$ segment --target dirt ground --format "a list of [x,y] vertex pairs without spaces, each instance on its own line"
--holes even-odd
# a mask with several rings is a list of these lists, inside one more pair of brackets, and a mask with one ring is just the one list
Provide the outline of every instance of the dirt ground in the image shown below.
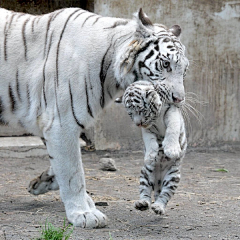
[[[182,180],[176,194],[169,203],[167,207],[166,215],[159,216],[150,211],[141,212],[134,209],[133,204],[138,197],[138,179],[143,160],[143,152],[93,152],[83,153],[84,164],[86,176],[87,188],[95,202],[104,202],[109,206],[99,206],[97,207],[109,217],[109,223],[106,228],[90,230],[75,228],[71,238],[76,240],[99,239],[125,239],[154,240],[159,239],[163,240],[178,239],[222,239],[227,240],[240,239],[240,151],[227,148],[223,151],[212,150],[204,151],[189,150],[184,160],[182,170]],[[26,189],[29,181],[47,168],[49,164],[47,157],[43,155],[31,154],[24,150],[20,153],[15,149],[12,154],[2,150],[0,152],[0,240],[35,239],[40,236],[40,226],[45,224],[46,220],[50,221],[56,226],[62,226],[65,216],[64,207],[59,197],[58,191],[39,196],[31,196]],[[108,172],[100,170],[98,160],[107,154],[116,160],[118,171],[114,172]],[[222,168],[227,169],[229,172],[218,172],[214,170]]]

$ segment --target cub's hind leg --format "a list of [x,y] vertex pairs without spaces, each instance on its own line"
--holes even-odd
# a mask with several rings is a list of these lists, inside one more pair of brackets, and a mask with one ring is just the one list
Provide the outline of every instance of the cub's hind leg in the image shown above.
[[153,188],[153,184],[152,177],[151,175],[153,171],[148,165],[149,164],[145,164],[142,169],[141,171],[140,180],[140,188],[139,186],[140,194],[140,200],[137,200],[134,205],[136,209],[143,211],[149,209],[151,205],[151,195]]
[[45,171],[41,174],[41,175],[34,179],[30,182],[28,188],[28,192],[34,195],[38,195],[43,194],[49,191],[53,190],[57,190],[59,189],[59,185],[58,184],[54,173],[52,167],[50,167]]
[[159,188],[159,193],[158,197],[156,192],[155,195],[155,201],[152,205],[151,207],[153,211],[157,214],[162,215],[165,213],[165,209],[167,204],[173,195],[174,195],[180,181],[180,164],[181,160],[179,159],[173,162],[175,163],[173,164],[169,167],[168,168],[161,181],[159,181],[160,185]]
[[142,133],[145,146],[145,150],[144,165],[141,171],[140,180],[140,188],[139,186],[140,194],[140,200],[137,200],[134,205],[136,209],[143,211],[143,210],[147,210],[151,205],[151,196],[153,189],[154,191],[155,174],[155,170],[157,159],[158,152],[158,148],[159,148],[157,140],[156,135],[150,132],[150,130],[142,128]]

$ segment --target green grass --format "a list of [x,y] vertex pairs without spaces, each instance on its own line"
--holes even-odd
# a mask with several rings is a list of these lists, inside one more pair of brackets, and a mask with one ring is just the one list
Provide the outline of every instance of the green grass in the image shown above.
[[215,169],[216,172],[228,172],[228,170],[223,168],[219,168],[221,169]]
[[65,218],[64,221],[63,227],[60,228],[56,227],[55,227],[49,222],[47,220],[44,227],[41,227],[41,234],[40,238],[35,239],[38,240],[68,240],[70,237],[73,231],[73,227],[74,228],[71,224],[66,225]]
[[113,240],[113,239],[110,232],[109,233],[109,240]]

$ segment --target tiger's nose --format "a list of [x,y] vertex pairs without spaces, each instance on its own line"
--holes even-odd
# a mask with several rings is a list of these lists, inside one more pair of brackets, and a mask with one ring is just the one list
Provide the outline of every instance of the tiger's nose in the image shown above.
[[172,98],[174,103],[180,103],[184,101],[185,97],[183,96],[178,95],[180,96],[173,94],[172,93]]

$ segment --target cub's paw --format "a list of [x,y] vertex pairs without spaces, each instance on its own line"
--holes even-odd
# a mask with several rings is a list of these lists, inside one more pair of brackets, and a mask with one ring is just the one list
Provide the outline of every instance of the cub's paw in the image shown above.
[[75,212],[71,214],[68,216],[68,220],[75,226],[78,226],[84,228],[102,228],[106,226],[107,224],[107,217],[97,209],[92,210],[87,212]]
[[173,159],[179,158],[181,154],[181,149],[179,143],[175,144],[163,144],[163,147],[164,153],[168,158]]
[[148,209],[149,209],[150,205],[150,202],[146,200],[139,200],[134,203],[134,207],[138,210],[144,211]]
[[165,208],[163,204],[159,203],[153,203],[151,207],[154,212],[159,215],[164,215],[165,213]]
[[58,190],[59,188],[58,184],[55,178],[55,176],[50,176],[46,173],[44,172],[42,175],[32,180],[29,184],[28,188],[28,192],[34,195],[38,195],[43,194],[51,190]]

